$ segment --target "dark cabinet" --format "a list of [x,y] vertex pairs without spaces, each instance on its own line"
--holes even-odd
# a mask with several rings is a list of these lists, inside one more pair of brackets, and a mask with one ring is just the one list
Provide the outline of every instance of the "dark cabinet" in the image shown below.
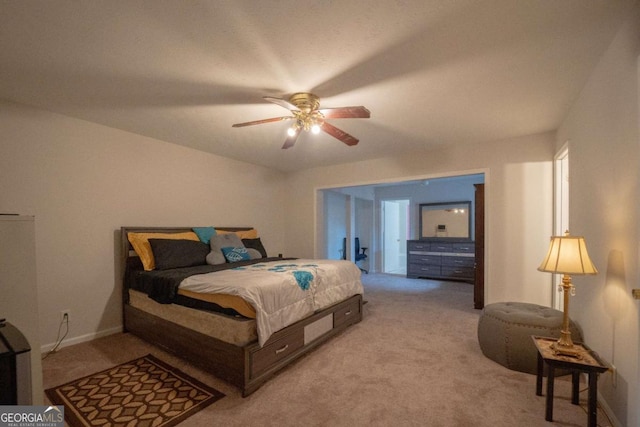
[[407,240],[407,278],[429,278],[449,280],[474,281],[475,247],[474,241],[460,240],[461,241],[417,240]]
[[10,323],[0,320],[0,405],[32,405],[31,381],[30,347],[28,342],[22,333]]

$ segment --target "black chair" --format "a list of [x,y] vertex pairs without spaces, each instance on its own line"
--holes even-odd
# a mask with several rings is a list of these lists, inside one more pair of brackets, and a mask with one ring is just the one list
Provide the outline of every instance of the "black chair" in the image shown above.
[[[368,257],[366,254],[367,247],[360,248],[360,241],[358,237],[356,237],[355,240],[355,260],[356,266],[359,261],[363,261],[367,259]],[[368,271],[359,266],[360,270],[367,274],[368,274]]]

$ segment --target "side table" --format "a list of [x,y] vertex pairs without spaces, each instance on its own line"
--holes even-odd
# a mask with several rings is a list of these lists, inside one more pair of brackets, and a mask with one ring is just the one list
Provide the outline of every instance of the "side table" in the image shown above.
[[542,396],[543,369],[546,362],[548,369],[545,421],[553,421],[553,403],[554,391],[555,369],[559,368],[571,371],[572,377],[572,404],[579,405],[579,384],[580,372],[588,373],[588,427],[597,427],[597,380],[598,374],[607,371],[608,367],[601,361],[599,357],[584,344],[574,344],[578,351],[578,357],[556,355],[552,347],[558,338],[531,336],[538,351],[537,362],[536,395]]

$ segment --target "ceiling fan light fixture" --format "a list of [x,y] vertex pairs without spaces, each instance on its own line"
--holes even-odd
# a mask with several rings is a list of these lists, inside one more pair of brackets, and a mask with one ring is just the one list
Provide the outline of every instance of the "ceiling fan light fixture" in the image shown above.
[[320,101],[318,96],[310,93],[301,92],[292,94],[287,101],[283,98],[263,97],[268,101],[288,109],[292,116],[278,117],[233,124],[235,128],[294,119],[295,123],[287,130],[288,136],[282,148],[286,149],[293,146],[302,130],[316,134],[324,132],[349,146],[358,145],[358,139],[329,123],[325,119],[366,118],[370,118],[370,111],[362,106],[355,106],[319,109]]

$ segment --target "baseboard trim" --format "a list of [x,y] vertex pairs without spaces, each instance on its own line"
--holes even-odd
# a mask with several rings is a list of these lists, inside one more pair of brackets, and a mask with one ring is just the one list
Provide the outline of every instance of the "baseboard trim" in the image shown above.
[[[123,326],[121,325],[116,327],[84,335],[63,340],[58,348],[58,349],[81,343],[91,341],[95,339],[114,334],[123,332]],[[43,355],[48,352],[55,347],[56,343],[52,343],[41,346],[41,351]]]
[[598,392],[598,398],[597,396],[598,403],[605,414],[611,423],[613,427],[622,427],[623,424],[618,420],[613,411],[606,401],[602,396],[600,392]]

